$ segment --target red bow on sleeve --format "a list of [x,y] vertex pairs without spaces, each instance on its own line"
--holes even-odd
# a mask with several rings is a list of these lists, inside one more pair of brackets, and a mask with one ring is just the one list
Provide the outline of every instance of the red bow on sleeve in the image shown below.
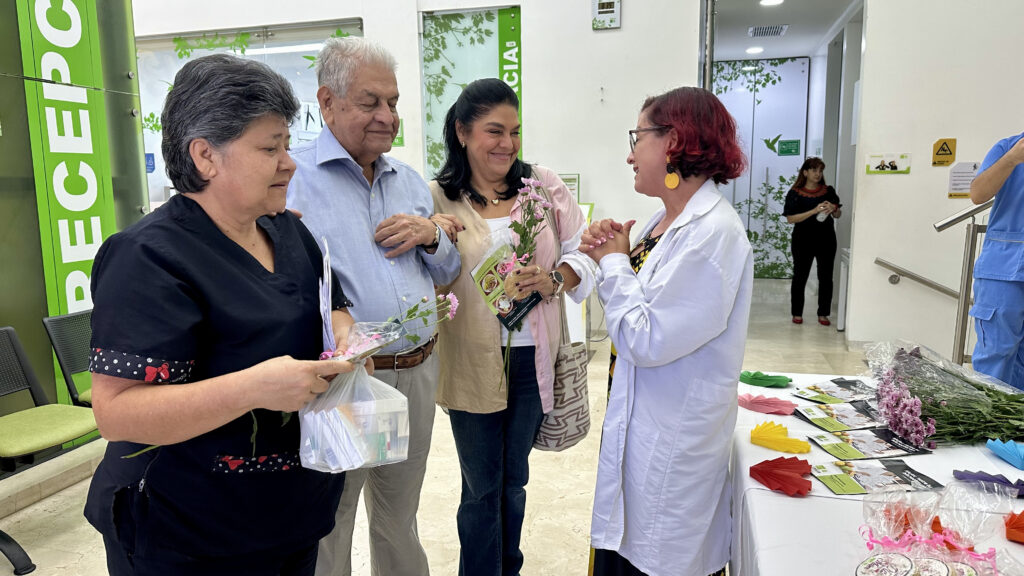
[[169,379],[168,363],[163,363],[160,367],[146,366],[145,370],[146,374],[145,379],[146,382],[154,382],[158,377],[164,380]]

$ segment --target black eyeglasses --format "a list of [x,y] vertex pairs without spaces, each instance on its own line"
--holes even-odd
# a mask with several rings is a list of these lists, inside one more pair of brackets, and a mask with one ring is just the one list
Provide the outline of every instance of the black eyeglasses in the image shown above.
[[663,131],[669,128],[668,126],[655,126],[651,127],[633,129],[628,131],[630,148],[631,152],[635,150],[635,146],[637,142],[637,137],[638,133],[652,131]]

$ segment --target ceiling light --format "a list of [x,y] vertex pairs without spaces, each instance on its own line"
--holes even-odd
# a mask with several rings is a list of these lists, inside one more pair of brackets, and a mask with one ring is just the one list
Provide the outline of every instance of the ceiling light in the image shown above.
[[760,4],[764,6],[773,6],[782,4],[784,0],[760,0]]
[[742,69],[744,71],[753,71],[757,69],[757,67],[755,66],[743,66]]
[[757,46],[756,46],[748,48],[745,52],[748,54],[759,54],[763,52],[765,48]]

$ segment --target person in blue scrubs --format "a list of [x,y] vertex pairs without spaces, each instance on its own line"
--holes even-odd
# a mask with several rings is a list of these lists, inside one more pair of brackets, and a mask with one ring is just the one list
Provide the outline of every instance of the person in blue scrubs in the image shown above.
[[974,268],[974,305],[969,312],[975,320],[977,342],[972,358],[973,368],[1024,390],[1024,166],[1024,133],[1000,140],[987,154],[971,187],[970,198],[977,205],[995,197],[981,253]]

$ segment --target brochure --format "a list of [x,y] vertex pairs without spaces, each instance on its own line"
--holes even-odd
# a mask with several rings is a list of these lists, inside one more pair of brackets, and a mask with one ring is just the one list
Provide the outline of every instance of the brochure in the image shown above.
[[832,380],[796,389],[793,394],[799,397],[823,404],[832,404],[850,402],[875,398],[876,390],[859,380],[852,380],[837,378]]
[[827,452],[840,460],[857,460],[871,458],[885,458],[889,457],[932,453],[928,450],[916,447],[908,441],[898,436],[887,428],[880,428],[867,430],[854,430],[810,435],[809,438]]
[[822,429],[831,432],[882,427],[886,423],[875,407],[866,401],[855,401],[850,403],[830,404],[797,407],[795,412],[798,417],[809,422]]
[[891,459],[852,461],[841,461],[812,465],[812,475],[837,495],[848,495],[863,494],[892,486],[902,487],[906,490],[924,490],[943,487],[941,484],[911,468],[902,459]]
[[472,271],[472,275],[479,291],[483,297],[489,309],[495,314],[506,329],[512,330],[518,327],[529,311],[543,299],[538,292],[534,292],[522,300],[515,300],[506,294],[504,286],[504,277],[499,271],[504,263],[510,261],[511,247],[502,234],[492,234],[491,239],[492,249]]

